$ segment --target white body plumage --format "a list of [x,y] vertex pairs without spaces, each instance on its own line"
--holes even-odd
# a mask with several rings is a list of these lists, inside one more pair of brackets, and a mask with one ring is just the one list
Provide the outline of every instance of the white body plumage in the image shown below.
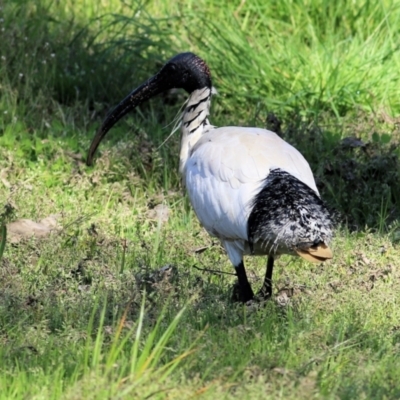
[[[226,250],[233,265],[237,267],[243,258],[243,254],[249,254],[248,237],[248,221],[255,196],[259,193],[271,170],[278,168],[290,174],[306,185],[319,195],[310,166],[300,152],[273,132],[258,128],[234,127],[215,127],[210,125],[207,118],[212,94],[210,89],[204,88],[193,92],[190,96],[182,118],[182,138],[180,160],[180,169],[193,208],[200,222],[209,234],[218,237]],[[283,243],[277,243],[274,254],[288,253],[293,254]],[[266,247],[265,251],[258,249],[255,254],[266,254],[270,251]]]

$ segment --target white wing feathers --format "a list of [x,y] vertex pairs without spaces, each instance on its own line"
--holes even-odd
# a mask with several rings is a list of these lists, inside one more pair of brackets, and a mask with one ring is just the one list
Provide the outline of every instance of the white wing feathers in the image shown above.
[[209,233],[223,240],[247,240],[247,222],[250,211],[251,201],[261,188],[263,180],[268,176],[270,169],[281,168],[296,177],[318,193],[310,167],[302,155],[294,148],[274,133],[263,129],[236,127],[223,127],[210,130],[202,135],[200,139],[194,146],[188,159],[184,173],[188,192],[192,205],[201,223]]

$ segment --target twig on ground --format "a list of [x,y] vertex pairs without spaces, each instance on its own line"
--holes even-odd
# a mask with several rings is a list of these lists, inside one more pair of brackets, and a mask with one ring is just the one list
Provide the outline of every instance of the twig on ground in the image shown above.
[[232,275],[236,276],[236,273],[227,272],[219,270],[215,270],[204,268],[197,267],[196,265],[193,265],[194,268],[201,271],[208,272],[216,274],[223,274]]

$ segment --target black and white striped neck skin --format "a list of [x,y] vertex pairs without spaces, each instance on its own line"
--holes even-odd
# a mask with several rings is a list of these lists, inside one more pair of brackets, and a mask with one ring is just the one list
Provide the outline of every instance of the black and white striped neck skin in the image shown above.
[[184,111],[182,115],[181,128],[182,135],[181,139],[180,162],[180,171],[184,176],[187,160],[193,147],[203,134],[206,131],[211,127],[208,118],[211,102],[211,97],[214,92],[212,87],[204,87],[206,88],[196,90],[191,93],[188,100]]
[[285,253],[293,254],[295,249],[305,249],[322,243],[329,244],[332,238],[334,221],[331,213],[314,190],[292,175],[280,169],[276,168],[271,170],[258,194],[255,196],[248,221],[248,240],[251,253],[255,254],[260,253],[280,254]]

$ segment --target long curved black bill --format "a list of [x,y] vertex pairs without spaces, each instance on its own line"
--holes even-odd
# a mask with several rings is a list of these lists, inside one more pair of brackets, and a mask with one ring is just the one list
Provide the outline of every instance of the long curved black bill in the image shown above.
[[162,85],[160,85],[159,78],[158,74],[149,79],[143,84],[130,93],[124,100],[120,102],[106,118],[97,132],[92,141],[89,150],[86,163],[89,166],[93,164],[93,157],[101,141],[105,136],[109,130],[113,127],[115,123],[129,112],[145,101],[163,91]]

